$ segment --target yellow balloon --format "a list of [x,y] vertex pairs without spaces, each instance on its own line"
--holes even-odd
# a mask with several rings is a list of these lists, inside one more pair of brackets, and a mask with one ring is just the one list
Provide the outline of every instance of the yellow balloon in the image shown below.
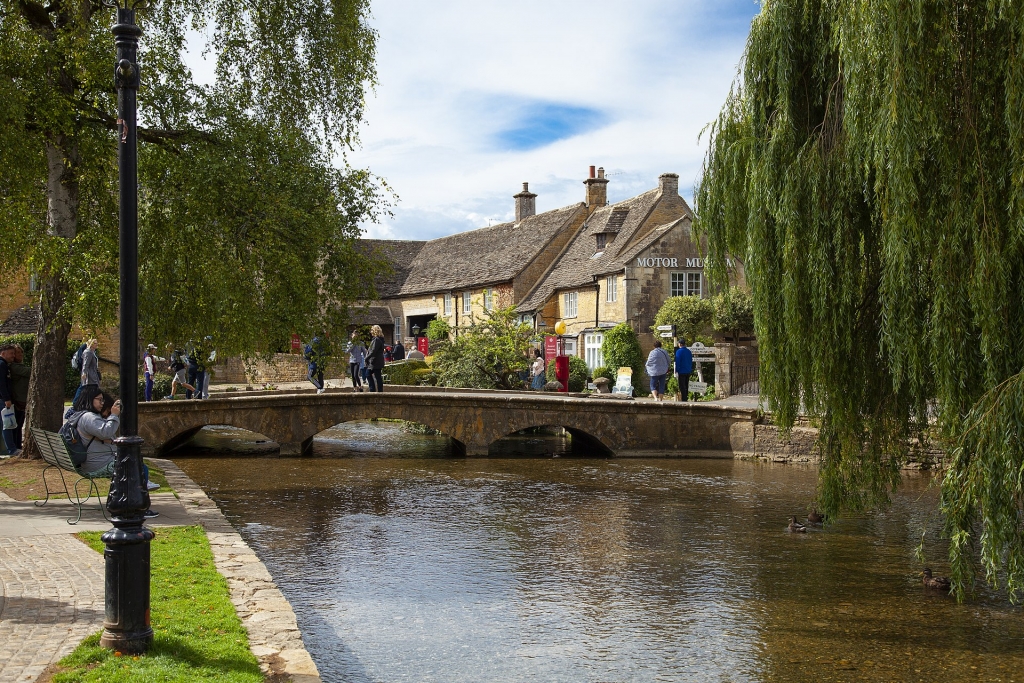
[[556,334],[560,335],[564,335],[566,332],[566,326],[564,322],[560,320],[556,324],[554,329],[555,329]]

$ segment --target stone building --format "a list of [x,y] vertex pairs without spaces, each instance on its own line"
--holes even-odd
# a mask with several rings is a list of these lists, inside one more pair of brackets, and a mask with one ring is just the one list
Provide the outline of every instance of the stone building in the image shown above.
[[[653,345],[652,327],[656,313],[667,297],[679,295],[710,296],[709,287],[703,273],[704,248],[694,240],[691,229],[693,213],[678,191],[678,175],[669,173],[660,176],[657,188],[609,206],[605,170],[592,167],[585,184],[585,201],[541,214],[535,214],[535,196],[524,182],[522,191],[514,196],[516,221],[426,241],[363,240],[367,249],[379,249],[394,266],[394,274],[378,282],[379,301],[371,302],[361,315],[384,327],[386,337],[411,343],[412,329],[424,330],[431,319],[443,318],[456,328],[488,308],[514,305],[522,318],[541,332],[551,332],[560,319],[568,328],[565,337],[567,352],[584,357],[592,368],[602,364],[601,351],[604,330],[627,321],[638,331],[645,349]],[[735,281],[742,281],[742,270],[732,261]]]

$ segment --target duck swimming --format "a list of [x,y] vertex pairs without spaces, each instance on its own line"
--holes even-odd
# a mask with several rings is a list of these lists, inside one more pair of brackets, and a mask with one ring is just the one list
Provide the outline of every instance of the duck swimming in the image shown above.
[[790,516],[790,522],[787,528],[789,532],[798,533],[806,533],[806,527],[798,522],[796,516]]
[[951,585],[949,578],[940,576],[936,577],[933,577],[931,568],[926,567],[922,572],[922,583],[926,588],[939,589],[946,591],[949,591]]
[[815,508],[814,510],[807,515],[807,521],[813,524],[822,524],[824,520],[824,516],[819,513]]

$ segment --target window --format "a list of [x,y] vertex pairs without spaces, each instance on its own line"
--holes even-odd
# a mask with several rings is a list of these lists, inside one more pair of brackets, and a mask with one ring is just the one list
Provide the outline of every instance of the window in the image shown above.
[[617,277],[613,275],[606,278],[606,302],[617,302]]
[[485,310],[490,311],[493,309],[494,300],[494,290],[491,288],[485,288],[483,291],[483,305]]
[[528,314],[523,314],[519,316],[519,323],[521,324],[528,325],[532,327],[534,323],[532,315]]
[[444,315],[449,317],[452,313],[453,303],[453,298],[451,293],[444,293]]
[[677,272],[671,273],[671,283],[670,296],[701,296],[702,292],[701,279],[701,273],[699,272]]
[[569,356],[573,356],[577,355],[576,346],[577,344],[577,340],[574,336],[573,338],[563,337],[565,353]]
[[395,340],[402,340],[402,320],[399,316],[394,319],[394,331],[393,335]]
[[569,318],[573,318],[577,317],[578,303],[578,292],[567,292],[564,294],[563,317]]
[[596,236],[596,247],[597,251],[602,251],[605,249],[607,242],[607,234],[603,233],[598,233]]
[[688,272],[686,275],[686,296],[701,296],[701,272]]
[[603,334],[599,333],[589,333],[584,336],[584,344],[585,360],[590,371],[592,371],[604,364],[602,350],[603,338]]
[[468,314],[472,313],[471,302],[471,295],[469,291],[462,293],[463,313]]

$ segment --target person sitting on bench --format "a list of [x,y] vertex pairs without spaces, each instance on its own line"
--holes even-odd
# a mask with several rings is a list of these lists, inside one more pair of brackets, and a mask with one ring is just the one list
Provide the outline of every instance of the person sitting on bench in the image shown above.
[[[87,460],[78,468],[84,473],[96,476],[110,477],[113,473],[117,452],[116,446],[112,443],[120,425],[121,402],[93,385],[86,385],[74,407],[76,411],[86,411],[78,420],[77,428],[87,446]],[[143,485],[150,488],[147,466],[143,465]],[[148,518],[156,517],[158,513],[148,509],[144,515]]]

